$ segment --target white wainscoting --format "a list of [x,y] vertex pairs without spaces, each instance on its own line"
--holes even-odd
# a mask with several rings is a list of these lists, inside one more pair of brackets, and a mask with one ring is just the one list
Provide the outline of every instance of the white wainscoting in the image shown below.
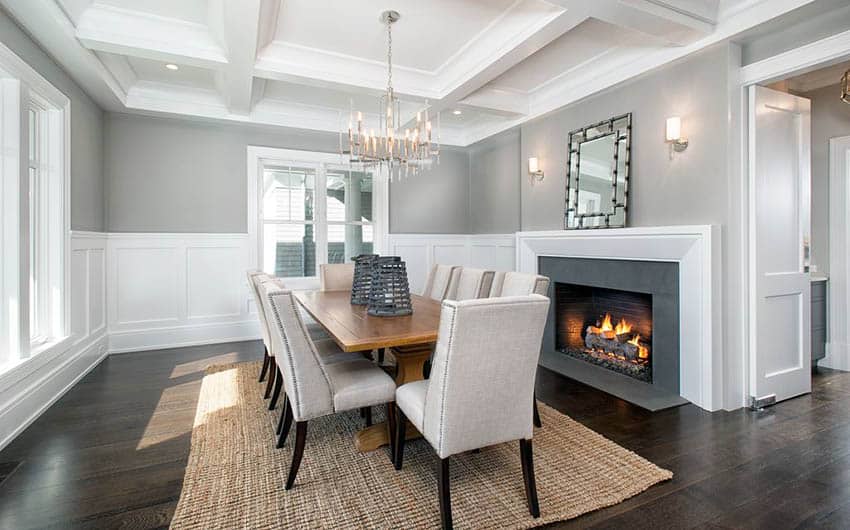
[[250,267],[247,234],[133,233],[110,233],[108,237],[107,274],[109,348],[112,353],[254,339],[259,338],[259,329],[245,273]]
[[434,264],[442,264],[459,265],[499,271],[515,271],[515,234],[491,234],[475,235],[453,234],[388,234],[385,254],[401,256],[406,263],[410,285],[412,292],[421,292],[428,272]]
[[98,365],[107,355],[106,314],[106,267],[107,239],[106,234],[89,232],[72,232],[68,265],[70,273],[70,287],[67,291],[70,317],[68,324],[68,338],[50,349],[35,355],[0,375],[0,449],[7,444],[92,369]]

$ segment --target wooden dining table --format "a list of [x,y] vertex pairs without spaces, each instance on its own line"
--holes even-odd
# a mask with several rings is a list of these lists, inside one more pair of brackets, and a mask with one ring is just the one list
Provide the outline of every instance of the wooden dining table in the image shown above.
[[[366,306],[350,304],[351,291],[317,291],[296,291],[294,294],[300,305],[324,328],[339,347],[345,352],[370,352],[376,349],[383,349],[396,360],[395,383],[399,385],[423,379],[423,368],[430,356],[437,338],[441,306],[440,302],[417,295],[411,295],[413,313],[405,316],[381,317],[368,314]],[[372,451],[390,443],[390,435],[388,422],[381,422],[358,432],[355,437],[356,448],[361,452]],[[407,428],[407,438],[418,436],[416,429],[410,423]]]

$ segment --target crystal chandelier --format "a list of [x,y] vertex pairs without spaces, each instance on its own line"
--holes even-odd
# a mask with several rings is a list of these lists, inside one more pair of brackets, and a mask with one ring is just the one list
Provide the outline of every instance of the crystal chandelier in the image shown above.
[[416,113],[415,122],[406,128],[401,122],[400,101],[396,96],[392,84],[392,25],[400,19],[398,11],[388,10],[381,13],[380,20],[387,26],[387,70],[388,76],[386,93],[382,95],[379,101],[379,119],[377,132],[365,125],[363,112],[355,111],[352,104],[347,133],[348,139],[348,149],[342,148],[343,154],[348,156],[351,163],[364,167],[385,167],[390,177],[402,175],[416,174],[422,169],[439,162],[439,140],[440,116],[436,114],[436,128],[432,122],[427,101],[424,108]]

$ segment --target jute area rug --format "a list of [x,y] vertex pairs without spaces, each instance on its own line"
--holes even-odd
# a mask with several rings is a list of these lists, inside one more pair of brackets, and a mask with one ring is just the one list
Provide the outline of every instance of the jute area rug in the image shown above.
[[[276,449],[274,431],[279,411],[269,412],[262,396],[264,385],[257,382],[260,365],[254,362],[214,366],[207,370],[201,389],[182,492],[170,527],[176,529],[295,528],[434,528],[440,525],[436,477],[437,458],[425,440],[407,442],[403,469],[398,472],[392,467],[386,447],[366,455],[356,452],[352,436],[365,425],[356,411],[310,421],[305,452],[294,489],[283,490],[294,443],[294,426],[284,449]],[[535,430],[533,450],[541,517],[534,520],[527,510],[517,441],[453,457],[451,488],[454,525],[459,528],[529,528],[564,520],[620,502],[672,477],[670,473],[541,403],[539,408],[544,428]]]

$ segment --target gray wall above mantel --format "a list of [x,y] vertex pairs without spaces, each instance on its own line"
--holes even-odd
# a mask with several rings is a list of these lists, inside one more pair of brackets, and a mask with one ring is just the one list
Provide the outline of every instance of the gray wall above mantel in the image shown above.
[[71,228],[76,230],[103,231],[105,227],[105,209],[103,155],[103,129],[104,113],[62,68],[0,7],[0,41],[28,64],[71,100],[70,111],[71,175],[70,206]]
[[[252,145],[338,153],[338,135],[334,133],[113,113],[106,116],[106,147],[105,166],[107,174],[107,229],[111,232],[176,232],[241,233],[246,231],[247,201],[246,180],[247,146]],[[434,170],[390,184],[390,231],[412,233],[467,233],[468,183],[468,156],[464,150],[444,148],[439,165]]]

